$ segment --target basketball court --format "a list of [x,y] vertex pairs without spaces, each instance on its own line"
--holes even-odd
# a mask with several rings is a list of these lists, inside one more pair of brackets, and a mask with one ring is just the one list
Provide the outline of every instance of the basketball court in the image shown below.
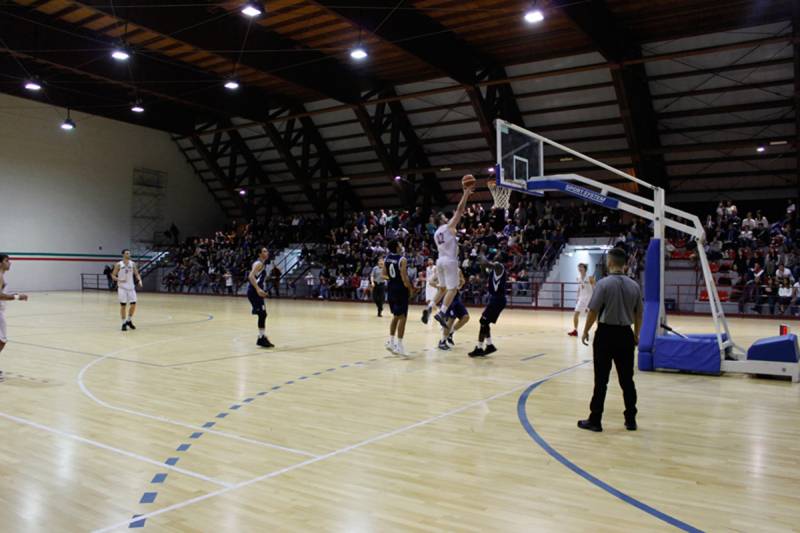
[[[269,303],[275,351],[254,350],[247,302],[242,298],[160,295],[143,296],[137,330],[121,334],[114,313],[118,304],[111,293],[39,293],[25,306],[16,306],[7,313],[16,348],[6,353],[9,374],[0,391],[5,484],[0,489],[0,511],[6,531],[67,530],[120,531],[136,527],[154,531],[219,530],[465,531],[600,530],[689,530],[785,531],[796,528],[799,474],[796,468],[800,400],[796,387],[783,380],[639,372],[640,430],[633,434],[623,429],[621,397],[611,384],[604,433],[590,435],[575,428],[575,420],[584,416],[592,385],[591,350],[564,336],[571,316],[564,312],[509,310],[494,334],[500,351],[485,361],[465,357],[474,340],[471,329],[457,335],[457,348],[448,354],[435,351],[436,329],[412,322],[405,343],[414,354],[408,361],[384,351],[386,320],[375,317],[371,306],[345,303],[277,301]],[[730,324],[745,342],[778,329],[777,321],[736,319]],[[673,320],[686,332],[702,331],[693,317]]]

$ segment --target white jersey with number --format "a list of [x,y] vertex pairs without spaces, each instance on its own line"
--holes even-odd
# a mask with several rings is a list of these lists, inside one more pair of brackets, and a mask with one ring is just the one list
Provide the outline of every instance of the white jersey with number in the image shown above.
[[129,261],[127,264],[123,261],[119,261],[118,264],[119,269],[117,275],[118,283],[118,288],[122,289],[131,290],[135,288],[134,272],[135,264],[133,261]]
[[435,232],[434,237],[437,247],[439,258],[450,261],[457,261],[458,257],[458,240],[448,225],[442,225]]

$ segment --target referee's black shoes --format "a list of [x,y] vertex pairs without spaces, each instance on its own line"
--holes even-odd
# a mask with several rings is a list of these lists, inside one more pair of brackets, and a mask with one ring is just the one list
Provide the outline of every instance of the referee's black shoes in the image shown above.
[[598,432],[603,432],[602,425],[597,423],[592,422],[588,419],[584,420],[579,420],[577,423],[578,428],[591,431]]

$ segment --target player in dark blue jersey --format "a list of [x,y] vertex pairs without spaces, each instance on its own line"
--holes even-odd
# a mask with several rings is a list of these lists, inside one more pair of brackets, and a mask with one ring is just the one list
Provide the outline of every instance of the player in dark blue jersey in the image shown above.
[[399,241],[390,241],[388,245],[389,254],[384,259],[383,274],[387,282],[387,292],[388,300],[393,317],[390,326],[390,337],[385,346],[390,352],[403,356],[408,356],[403,344],[403,340],[408,310],[409,298],[415,293],[407,272],[407,261],[403,255],[403,249]]
[[454,346],[454,341],[453,336],[454,332],[462,328],[470,320],[470,316],[466,307],[460,299],[460,291],[465,283],[463,272],[459,269],[459,280],[458,291],[447,313],[446,332],[446,339],[441,340],[438,347],[441,350],[450,350],[448,344]]
[[265,323],[267,315],[265,301],[267,296],[266,289],[266,263],[269,257],[269,253],[267,247],[261,247],[258,258],[253,264],[248,277],[249,283],[247,295],[252,307],[252,314],[258,316],[258,322],[259,336],[256,345],[267,348],[271,348],[275,346],[267,339],[265,332]]
[[484,310],[481,317],[478,344],[473,351],[469,353],[469,357],[481,357],[492,354],[497,351],[491,339],[491,324],[495,324],[506,305],[506,290],[507,274],[504,267],[500,262],[493,263],[489,274],[488,285],[488,290],[490,297],[489,303]]

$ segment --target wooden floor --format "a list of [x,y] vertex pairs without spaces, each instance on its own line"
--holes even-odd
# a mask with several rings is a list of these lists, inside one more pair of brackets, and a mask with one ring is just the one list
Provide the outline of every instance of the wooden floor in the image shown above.
[[[719,531],[797,531],[800,517],[800,387],[787,382],[738,376],[708,377],[662,373],[637,373],[641,431],[627,433],[622,425],[620,392],[612,382],[602,434],[579,431],[574,422],[586,415],[592,380],[589,349],[565,335],[571,315],[554,312],[507,311],[493,333],[500,352],[486,361],[466,358],[477,333],[477,317],[456,337],[457,349],[446,354],[435,350],[436,330],[419,322],[419,308],[413,308],[405,343],[413,359],[390,357],[383,347],[389,320],[375,317],[372,305],[322,302],[269,302],[268,335],[278,348],[268,351],[255,347],[254,323],[246,299],[141,294],[137,331],[119,332],[115,294],[90,292],[35,294],[29,303],[10,302],[7,313],[10,342],[0,361],[8,377],[0,386],[0,530],[5,531],[127,531],[130,525],[149,531],[652,531],[677,529]],[[733,330],[741,345],[777,332],[777,321],[733,320]],[[672,323],[686,331],[709,331],[706,319],[677,317]]]

